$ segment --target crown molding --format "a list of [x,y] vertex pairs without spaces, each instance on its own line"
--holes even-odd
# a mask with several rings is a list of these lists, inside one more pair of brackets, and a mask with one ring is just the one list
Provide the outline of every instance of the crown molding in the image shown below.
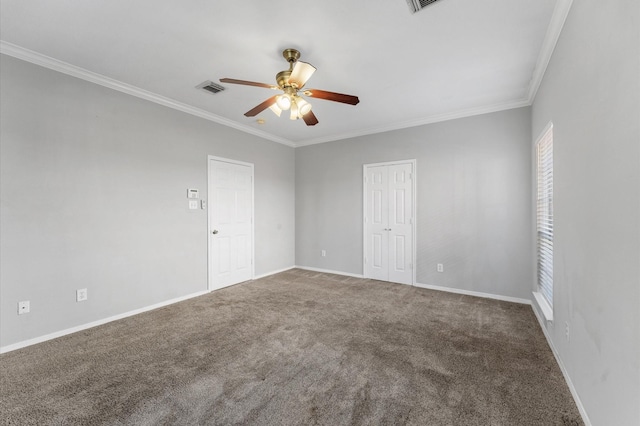
[[4,41],[0,39],[0,53],[10,56],[59,72],[149,101],[235,129],[265,139],[292,147],[296,146],[292,141],[246,126],[209,112],[151,92],[67,63]]
[[297,142],[294,146],[299,147],[352,138],[429,124],[455,119],[462,118],[532,105],[556,46],[573,2],[573,0],[557,0],[555,7],[540,50],[529,86],[527,98],[515,101],[511,101],[489,105],[426,117],[421,119],[408,121],[387,126],[365,129],[365,130]]
[[321,138],[298,142],[294,147],[299,147],[353,138],[369,135],[414,127],[462,118],[529,106],[531,105],[527,98],[522,100],[502,102],[490,105],[467,109],[429,116],[424,118],[396,123],[386,126],[376,127],[354,132],[339,134]]
[[209,112],[145,90],[87,70],[38,53],[4,41],[0,40],[0,53],[4,54],[103,86],[208,120],[268,140],[286,145],[294,148],[397,130],[461,118],[490,113],[532,105],[554,51],[572,4],[573,0],[557,0],[529,85],[528,94],[526,99],[505,102],[430,116],[419,119],[396,123],[386,126],[376,127],[318,138],[294,142],[284,138],[240,124],[236,122]]
[[573,0],[557,0],[539,55],[536,64],[529,87],[528,100],[532,105],[537,93],[558,41],[568,15],[573,2]]

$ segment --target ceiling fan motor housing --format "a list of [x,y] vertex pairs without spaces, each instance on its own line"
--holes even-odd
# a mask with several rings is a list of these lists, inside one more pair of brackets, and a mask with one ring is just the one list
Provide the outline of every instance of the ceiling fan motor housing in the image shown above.
[[291,70],[285,70],[287,71],[282,71],[277,74],[276,77],[276,81],[278,85],[281,89],[285,90],[286,87],[291,87],[288,82],[291,74]]

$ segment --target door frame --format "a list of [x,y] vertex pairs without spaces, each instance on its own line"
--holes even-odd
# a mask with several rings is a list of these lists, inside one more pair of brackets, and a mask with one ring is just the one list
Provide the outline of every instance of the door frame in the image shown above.
[[417,270],[416,263],[417,242],[416,237],[416,230],[417,226],[416,222],[417,202],[417,163],[416,159],[411,159],[407,160],[400,160],[376,163],[363,164],[363,191],[363,204],[362,217],[363,235],[362,276],[366,278],[366,266],[365,262],[367,251],[366,217],[367,199],[367,169],[370,167],[385,166],[405,164],[412,164],[412,183],[411,187],[412,195],[412,209],[411,213],[412,221],[412,247],[411,251],[412,257],[412,286],[416,285]]
[[207,289],[209,292],[214,290],[213,281],[212,249],[213,242],[210,211],[211,207],[209,203],[213,200],[211,182],[212,178],[211,161],[212,160],[238,165],[250,167],[251,173],[251,237],[251,279],[254,279],[255,275],[255,211],[254,189],[255,183],[254,164],[237,160],[209,155],[207,157],[207,229]]

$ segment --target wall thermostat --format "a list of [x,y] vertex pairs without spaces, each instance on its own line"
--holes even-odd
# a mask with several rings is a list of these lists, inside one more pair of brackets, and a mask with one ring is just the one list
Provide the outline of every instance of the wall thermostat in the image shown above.
[[197,189],[188,189],[188,198],[191,199],[198,199],[199,197],[199,190]]

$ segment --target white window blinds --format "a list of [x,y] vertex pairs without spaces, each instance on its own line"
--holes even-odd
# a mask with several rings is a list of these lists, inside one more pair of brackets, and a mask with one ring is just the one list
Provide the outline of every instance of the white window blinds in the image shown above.
[[537,161],[537,267],[539,291],[550,306],[553,306],[553,130],[553,126],[549,126],[548,130],[542,136],[536,145]]

